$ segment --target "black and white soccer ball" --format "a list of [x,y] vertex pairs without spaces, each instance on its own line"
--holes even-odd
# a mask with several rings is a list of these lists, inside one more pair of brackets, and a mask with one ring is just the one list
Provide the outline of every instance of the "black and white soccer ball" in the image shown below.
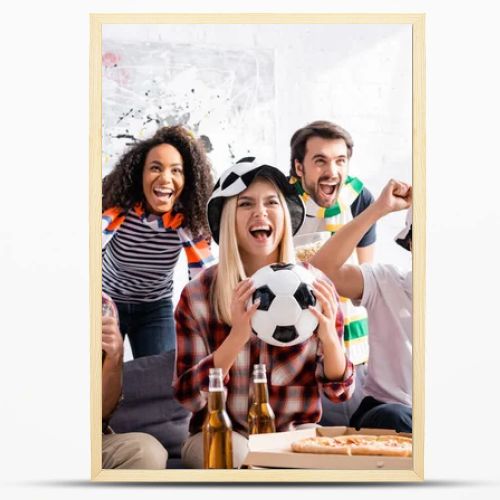
[[303,342],[311,336],[318,325],[318,321],[308,308],[311,305],[321,312],[321,308],[317,300],[312,287],[315,276],[301,265],[277,263],[263,267],[252,276],[256,289],[251,299],[252,304],[259,298],[260,305],[252,317],[251,324],[253,332],[262,340],[269,344],[277,346],[292,346]]

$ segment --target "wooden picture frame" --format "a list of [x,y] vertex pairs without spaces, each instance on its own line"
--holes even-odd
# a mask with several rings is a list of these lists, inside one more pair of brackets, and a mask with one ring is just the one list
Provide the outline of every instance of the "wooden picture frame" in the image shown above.
[[[91,14],[90,19],[90,157],[89,187],[90,205],[89,219],[90,224],[90,291],[91,435],[91,478],[96,481],[203,482],[317,482],[422,481],[424,477],[424,362],[425,294],[425,57],[425,14]],[[101,347],[100,343],[101,303],[101,226],[102,110],[102,27],[109,24],[251,24],[368,25],[378,24],[382,25],[401,24],[410,26],[412,33],[412,176],[414,196],[413,214],[413,323],[413,468],[406,470],[310,470],[297,469],[221,470],[164,470],[160,471],[122,470],[103,470],[101,464]]]

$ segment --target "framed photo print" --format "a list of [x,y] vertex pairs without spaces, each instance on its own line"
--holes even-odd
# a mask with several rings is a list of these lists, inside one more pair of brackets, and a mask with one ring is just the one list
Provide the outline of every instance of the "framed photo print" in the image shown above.
[[425,157],[425,59],[423,14],[94,14],[90,16],[90,246],[92,479],[97,481],[242,482],[423,481],[424,472]]

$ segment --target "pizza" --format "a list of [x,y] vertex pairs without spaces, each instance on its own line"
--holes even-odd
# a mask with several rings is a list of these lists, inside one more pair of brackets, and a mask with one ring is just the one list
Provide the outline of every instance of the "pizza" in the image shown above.
[[314,437],[306,438],[292,443],[292,451],[302,453],[338,454],[349,455],[376,455],[402,457],[412,457],[412,439],[408,437],[393,435],[343,435],[335,437]]

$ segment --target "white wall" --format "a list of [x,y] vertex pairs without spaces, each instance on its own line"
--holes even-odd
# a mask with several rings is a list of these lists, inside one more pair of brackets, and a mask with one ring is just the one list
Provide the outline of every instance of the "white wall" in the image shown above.
[[[499,434],[494,432],[500,408],[495,392],[498,379],[499,327],[494,313],[498,308],[498,252],[496,235],[500,232],[500,207],[496,194],[500,179],[497,156],[500,74],[497,62],[500,35],[494,2],[379,1],[287,1],[287,11],[427,12],[427,210],[426,427],[425,472],[428,483],[421,485],[365,485],[223,486],[89,485],[90,469],[89,410],[88,207],[88,12],[122,11],[235,11],[233,3],[214,0],[208,4],[186,0],[182,2],[113,0],[59,2],[48,0],[41,2],[9,2],[3,6],[0,39],[2,74],[0,85],[2,103],[0,185],[3,212],[0,245],[2,359],[0,363],[2,451],[0,458],[2,497],[15,500],[24,498],[77,499],[118,497],[122,499],[197,496],[226,499],[285,494],[289,498],[316,497],[385,500],[390,498],[491,499],[499,498],[498,465]],[[278,2],[255,0],[238,11],[280,11]]]

